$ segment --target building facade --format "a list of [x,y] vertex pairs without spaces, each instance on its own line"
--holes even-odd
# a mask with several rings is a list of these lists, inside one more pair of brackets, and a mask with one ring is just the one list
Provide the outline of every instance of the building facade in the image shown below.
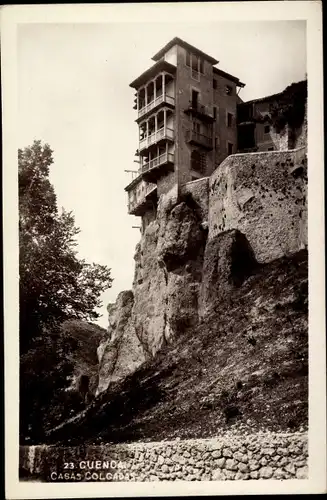
[[139,129],[139,143],[137,152],[139,167],[132,180],[126,188],[128,195],[128,209],[130,214],[144,216],[148,211],[155,210],[158,197],[176,186],[178,191],[186,182],[210,176],[217,166],[230,154],[237,152],[237,118],[238,90],[245,85],[236,77],[216,68],[217,60],[178,38],[175,38],[153,56],[154,64],[129,85],[136,90],[135,99],[136,119]]
[[[240,153],[279,151],[293,149],[306,144],[306,80],[291,85],[282,92],[259,99],[243,102],[239,96],[239,90],[245,86],[238,78],[216,67],[219,61],[179,38],[174,38],[152,57],[154,64],[129,85],[135,90],[134,108],[137,115],[136,122],[139,129],[139,141],[136,153],[139,169],[133,172],[133,179],[125,189],[128,194],[128,212],[133,215],[142,216],[142,220],[145,225],[156,216],[157,199],[174,188],[178,198],[183,186],[192,181],[210,176],[221,163],[231,154]],[[286,122],[277,133],[272,115],[288,108],[291,102],[292,116],[288,113]]]
[[[307,89],[307,81],[305,80],[291,84],[282,92],[265,97],[237,104],[238,152],[255,152],[280,151],[292,149],[306,145],[307,112],[306,111]],[[276,127],[276,114],[285,114],[285,122],[282,127]],[[273,115],[275,115],[275,119],[271,120]]]

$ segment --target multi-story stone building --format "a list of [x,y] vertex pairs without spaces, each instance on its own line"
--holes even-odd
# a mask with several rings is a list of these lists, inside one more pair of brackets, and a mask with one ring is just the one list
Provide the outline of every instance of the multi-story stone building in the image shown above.
[[[282,92],[266,97],[245,102],[239,97],[239,90],[245,86],[238,78],[218,68],[216,59],[178,38],[174,38],[151,58],[156,62],[129,85],[136,90],[135,99],[136,119],[139,129],[139,143],[137,153],[139,169],[133,173],[134,178],[125,189],[128,194],[128,210],[130,214],[142,216],[143,225],[156,216],[157,201],[160,196],[175,189],[177,198],[187,183],[204,177],[209,178],[218,166],[231,154],[289,150],[306,144],[306,80],[291,85]],[[288,106],[292,101],[293,125],[287,122],[278,132],[271,118],[275,110],[281,111]]]
[[139,144],[137,152],[139,167],[132,182],[125,188],[128,193],[130,214],[143,215],[156,209],[156,201],[161,194],[165,193],[175,186],[179,189],[189,181],[210,176],[217,166],[229,155],[237,151],[237,130],[236,109],[239,102],[238,92],[244,85],[238,78],[223,71],[215,66],[219,63],[216,59],[178,38],[174,38],[153,56],[154,64],[129,85],[136,90],[135,101],[137,116],[136,121],[139,127]]
[[[292,84],[279,93],[245,102],[239,103],[237,106],[238,152],[261,152],[287,150],[302,146],[306,144],[306,103],[307,81],[303,80]],[[276,110],[280,111],[286,108],[292,101],[292,117],[288,116],[288,122],[279,130],[272,123],[272,116]]]

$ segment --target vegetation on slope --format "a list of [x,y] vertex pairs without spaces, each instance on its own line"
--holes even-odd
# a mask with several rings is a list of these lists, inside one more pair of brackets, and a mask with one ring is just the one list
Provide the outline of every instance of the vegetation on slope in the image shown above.
[[232,426],[241,426],[253,431],[263,428],[275,431],[298,428],[307,424],[307,372],[308,368],[307,337],[307,252],[303,250],[292,256],[279,259],[268,264],[257,267],[255,272],[230,294],[226,295],[217,308],[196,328],[187,329],[173,344],[165,347],[154,361],[146,364],[121,384],[114,384],[84,411],[48,434],[48,442],[109,442],[170,439],[175,437],[188,438],[215,436]]

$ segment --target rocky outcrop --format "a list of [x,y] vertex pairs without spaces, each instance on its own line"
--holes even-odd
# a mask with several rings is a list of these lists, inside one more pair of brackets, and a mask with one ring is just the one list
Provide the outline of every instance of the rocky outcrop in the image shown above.
[[[262,429],[278,432],[293,431],[307,425],[308,395],[308,340],[307,336],[308,314],[308,274],[306,249],[291,255],[254,268],[251,275],[240,284],[223,288],[219,301],[215,301],[215,294],[208,295],[206,300],[207,312],[195,326],[189,326],[182,335],[177,336],[158,353],[153,360],[148,361],[135,372],[120,382],[110,384],[107,391],[99,395],[85,411],[49,433],[49,442],[63,442],[72,444],[87,443],[120,442],[173,439],[178,437],[182,439],[212,437],[231,429],[242,434],[255,433]],[[208,264],[204,263],[207,279],[216,281],[213,274],[214,264],[220,261],[213,257],[220,244],[217,237],[216,245],[212,244]],[[237,238],[237,233],[227,233],[222,239],[229,248]],[[225,279],[233,275],[226,265]]]
[[205,317],[214,309],[218,307],[220,302],[227,296],[233,293],[234,288],[240,286],[246,278],[248,278],[258,265],[253,252],[246,237],[239,230],[230,230],[219,234],[207,242],[204,258],[202,280],[200,292],[200,307],[199,311],[201,316]]
[[96,395],[107,389],[110,383],[125,378],[128,374],[133,373],[138,366],[143,363],[145,359],[145,355],[143,347],[136,334],[131,315],[134,300],[132,291],[126,291],[120,293],[115,304],[108,305],[109,318],[108,337],[99,346],[97,351],[99,362],[99,381]]
[[245,235],[254,251],[257,260],[261,263],[267,262],[285,255],[290,255],[307,246],[307,161],[305,147],[291,151],[279,151],[231,155],[219,166],[210,178],[209,215],[209,239],[225,231],[237,229]]
[[194,206],[190,200],[178,204],[166,203],[162,196],[156,220],[149,223],[144,231],[140,242],[137,246],[135,256],[135,270],[133,292],[122,292],[114,305],[108,306],[109,320],[108,339],[100,345],[98,350],[99,362],[99,384],[97,394],[106,390],[110,383],[123,378],[147,359],[152,359],[163,346],[172,341],[187,328],[198,323],[198,307],[199,293],[202,276],[202,264],[207,232],[202,226],[201,208]]
[[146,361],[151,361],[167,344],[173,344],[187,330],[194,329],[212,313],[226,306],[226,301],[261,266],[276,259],[293,255],[307,246],[307,200],[306,149],[235,155],[229,156],[210,177],[191,182],[182,187],[178,200],[175,191],[160,196],[155,219],[144,220],[141,240],[136,249],[133,291],[120,293],[116,303],[109,307],[109,321],[108,338],[99,346],[99,382],[97,394],[102,393],[113,383],[132,373]]

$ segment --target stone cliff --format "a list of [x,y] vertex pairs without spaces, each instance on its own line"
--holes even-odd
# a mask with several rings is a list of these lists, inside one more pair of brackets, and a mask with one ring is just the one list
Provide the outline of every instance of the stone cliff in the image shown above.
[[122,292],[115,303],[108,306],[109,318],[108,338],[98,347],[99,369],[99,380],[97,395],[108,389],[111,384],[122,380],[147,361],[151,361],[167,344],[172,344],[187,330],[194,329],[214,310],[220,307],[221,300],[244,282],[261,265],[285,256],[290,256],[307,247],[307,168],[305,147],[295,150],[231,155],[216,170],[211,177],[188,183],[182,189],[178,199],[168,194],[160,196],[156,218],[145,226],[135,254],[135,273],[132,291]]

